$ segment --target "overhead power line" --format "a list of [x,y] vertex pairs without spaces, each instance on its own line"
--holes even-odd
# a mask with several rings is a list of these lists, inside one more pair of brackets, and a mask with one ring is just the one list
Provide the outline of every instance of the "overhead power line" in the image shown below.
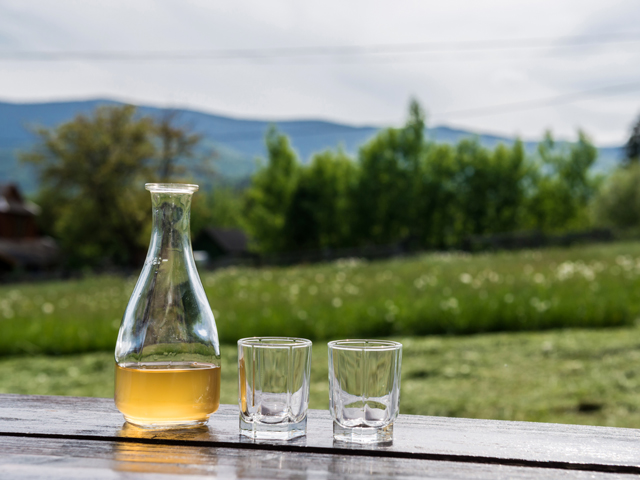
[[589,97],[605,95],[616,95],[625,93],[631,91],[640,90],[640,81],[634,82],[607,86],[565,94],[533,100],[493,105],[481,107],[439,113],[439,117],[467,118],[523,111],[546,107],[572,103]]
[[[435,118],[452,119],[461,119],[524,111],[540,108],[550,107],[558,105],[568,104],[591,97],[614,95],[640,90],[640,81],[612,85],[532,100],[500,104],[432,114]],[[265,127],[251,131],[224,131],[210,139],[216,142],[235,143],[241,143],[249,141],[255,141],[257,135],[263,135],[266,131]],[[325,128],[320,131],[310,129],[307,125],[296,129],[284,128],[283,133],[297,137],[307,137],[327,135],[332,133]],[[340,131],[344,134],[362,134],[364,130],[373,126],[353,127],[352,131]],[[19,140],[23,137],[4,137],[0,136],[0,140]],[[278,121],[274,119],[273,124],[278,125]],[[342,130],[340,126],[336,125],[336,129]]]
[[0,51],[0,60],[15,61],[149,61],[186,60],[240,60],[259,61],[305,57],[354,57],[426,53],[484,52],[498,51],[548,49],[564,49],[613,44],[631,44],[640,42],[640,32],[582,36],[536,37],[538,38],[427,42],[390,44],[326,46],[290,47],[239,49],[130,51],[116,51],[94,50],[78,51],[64,50],[54,51],[42,50]]

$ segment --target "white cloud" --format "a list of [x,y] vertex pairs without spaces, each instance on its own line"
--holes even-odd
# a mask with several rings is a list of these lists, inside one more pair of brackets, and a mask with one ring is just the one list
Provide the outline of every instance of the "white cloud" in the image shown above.
[[[322,57],[272,60],[263,64],[241,61],[84,62],[32,62],[0,61],[0,94],[4,100],[34,100],[110,96],[143,103],[189,107],[236,116],[269,118],[318,117],[360,124],[397,124],[403,120],[409,97],[416,96],[432,114],[433,121],[499,133],[538,137],[545,128],[552,128],[559,136],[572,137],[577,127],[583,127],[601,144],[622,142],[640,106],[640,89],[615,96],[594,96],[572,104],[480,117],[453,116],[446,112],[550,97],[640,79],[640,53],[637,42],[564,48],[539,48],[482,52],[445,52],[349,58]],[[518,0],[380,1],[296,0],[244,1],[112,0],[108,2],[16,0],[0,4],[0,52],[27,50],[151,51],[393,44],[424,42],[472,41],[628,33],[639,33],[640,5],[629,0]]]

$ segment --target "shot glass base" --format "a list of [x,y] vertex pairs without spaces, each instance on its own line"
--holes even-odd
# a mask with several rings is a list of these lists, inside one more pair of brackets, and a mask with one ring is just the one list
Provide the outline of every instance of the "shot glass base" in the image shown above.
[[338,441],[364,444],[389,443],[393,441],[393,423],[383,427],[344,427],[335,422],[333,423],[333,432],[334,440]]
[[269,424],[257,422],[249,422],[245,420],[240,416],[240,433],[244,436],[255,439],[288,440],[306,435],[307,425],[307,421],[306,416],[302,421],[295,423],[289,423]]

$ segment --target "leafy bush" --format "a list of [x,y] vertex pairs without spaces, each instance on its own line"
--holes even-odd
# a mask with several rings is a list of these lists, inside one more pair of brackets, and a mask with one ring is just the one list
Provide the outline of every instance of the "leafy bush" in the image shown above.
[[640,164],[634,163],[625,168],[621,168],[614,172],[606,181],[594,202],[594,213],[596,222],[602,225],[620,228],[640,228]]

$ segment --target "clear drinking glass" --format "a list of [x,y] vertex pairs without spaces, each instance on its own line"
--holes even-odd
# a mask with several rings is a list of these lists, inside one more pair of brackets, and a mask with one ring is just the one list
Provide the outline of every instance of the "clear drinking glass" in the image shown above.
[[393,423],[399,412],[399,404],[402,345],[398,342],[379,340],[336,340],[328,343],[329,355],[329,366],[330,410],[334,423],[334,440],[364,443],[390,442],[393,438]]
[[197,271],[193,257],[190,236],[190,211],[192,194],[199,189],[197,185],[179,184],[146,184],[145,188],[151,192],[153,215],[153,228],[146,260],[123,317],[116,346],[115,403],[127,421],[140,426],[156,428],[191,426],[205,423],[211,414],[218,409],[220,394],[220,350],[215,320]]
[[291,439],[306,434],[312,341],[306,339],[285,337],[255,337],[238,340],[240,431],[243,435],[253,438],[280,439]]

